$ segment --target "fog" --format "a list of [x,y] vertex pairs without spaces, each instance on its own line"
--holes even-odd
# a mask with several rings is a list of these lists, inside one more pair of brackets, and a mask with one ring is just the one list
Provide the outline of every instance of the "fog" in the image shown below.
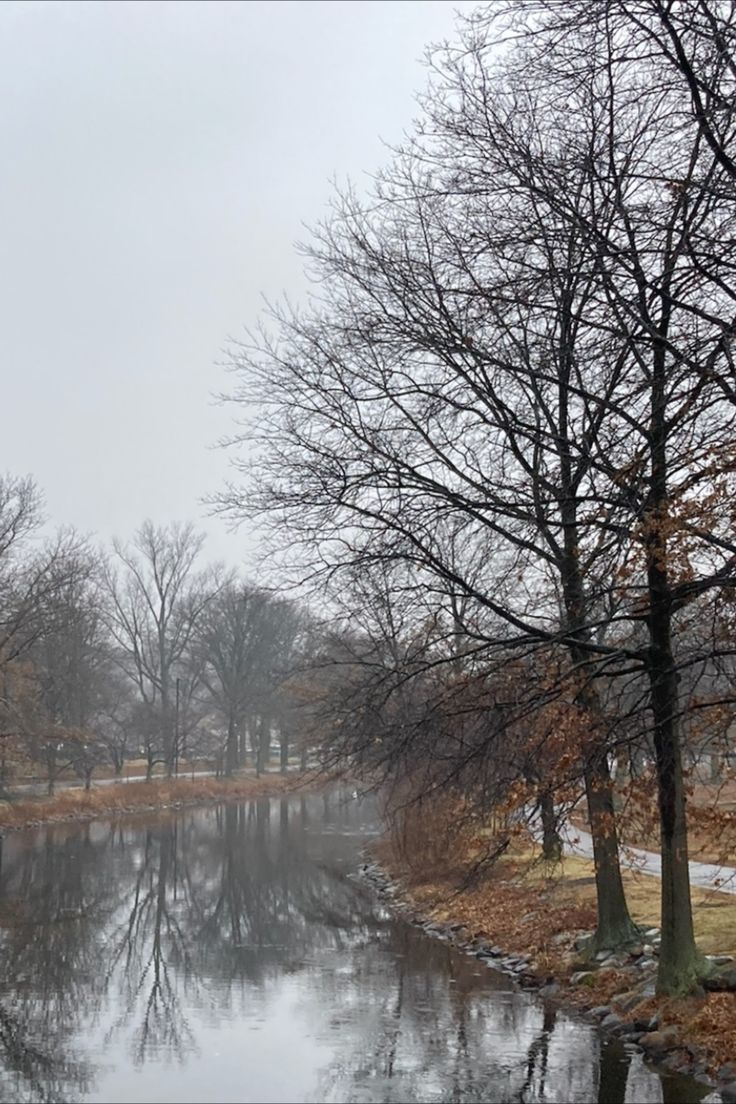
[[382,141],[394,142],[413,119],[415,93],[427,78],[420,63],[426,43],[452,34],[456,11],[472,7],[438,0],[374,2],[6,3],[0,9],[0,132],[5,170],[0,178],[0,200],[5,217],[0,285],[0,316],[4,345],[4,470],[35,475],[46,494],[48,518],[106,538],[126,535],[147,515],[161,522],[192,517],[208,531],[208,554],[236,563],[254,551],[250,533],[229,534],[221,521],[207,517],[201,498],[219,489],[227,475],[228,457],[214,445],[231,430],[231,412],[211,399],[228,384],[220,362],[227,338],[256,320],[264,294],[300,296],[304,283],[294,243],[326,207],[332,178],[363,180],[385,157]]

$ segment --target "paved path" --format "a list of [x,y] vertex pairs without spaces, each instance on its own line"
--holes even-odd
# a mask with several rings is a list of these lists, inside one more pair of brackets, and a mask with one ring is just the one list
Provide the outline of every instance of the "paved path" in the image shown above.
[[[11,798],[25,794],[36,796],[43,796],[47,795],[48,782],[41,780],[28,783],[16,784],[11,783],[7,787],[7,792]],[[92,788],[146,781],[146,774],[137,774],[103,778],[92,778]],[[173,778],[188,779],[204,777],[217,777],[217,772],[212,770],[182,771]],[[82,789],[85,782],[81,779],[67,779],[57,781],[55,790]],[[256,776],[255,767],[248,767],[237,770],[235,777]],[[299,770],[298,765],[292,759],[288,774]],[[165,781],[167,776],[163,774],[154,774],[153,781]],[[264,774],[281,773],[278,764],[274,769],[264,770]]]
[[[705,863],[697,861],[689,862],[691,884],[706,889],[716,889],[722,892],[736,895],[736,868]],[[625,846],[621,848],[621,862],[623,866],[657,877],[661,877],[661,858],[659,854],[633,847]],[[589,833],[572,825],[567,824],[561,828],[564,849],[567,853],[588,858],[593,858],[593,849],[592,838]]]
[[[8,792],[13,795],[20,794],[43,795],[47,793],[48,784],[45,780],[15,785],[11,783],[8,787]],[[146,774],[126,775],[118,777],[92,779],[92,787],[96,788],[113,785],[146,781]],[[56,782],[55,787],[57,791],[69,789],[82,789],[85,781],[76,779],[63,779]],[[184,779],[211,776],[216,775],[215,771],[199,771],[191,772],[187,771],[173,777]],[[167,780],[165,775],[157,774],[153,776],[153,780]]]

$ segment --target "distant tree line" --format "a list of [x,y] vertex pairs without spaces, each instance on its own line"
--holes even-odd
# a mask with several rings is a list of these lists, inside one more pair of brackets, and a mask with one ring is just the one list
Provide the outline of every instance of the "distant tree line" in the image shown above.
[[270,518],[282,567],[320,588],[334,614],[334,636],[322,638],[320,704],[327,756],[392,785],[412,784],[415,796],[455,793],[475,815],[540,811],[547,854],[556,853],[559,811],[584,795],[595,848],[598,919],[594,948],[617,946],[635,937],[619,871],[615,771],[650,777],[659,817],[662,857],[661,992],[687,992],[709,968],[695,948],[690,904],[685,769],[693,748],[728,754],[734,685],[736,310],[736,8],[719,0],[519,0],[485,6],[461,23],[459,42],[429,52],[430,83],[416,125],[364,198],[345,190],[304,247],[315,290],[306,307],[275,306],[263,328],[232,351],[238,384],[232,400],[245,406],[243,473],[219,499],[230,516]]
[[95,770],[122,776],[127,761],[140,761],[148,777],[158,770],[170,775],[185,761],[201,761],[227,775],[250,763],[259,772],[269,766],[272,744],[278,745],[281,769],[287,768],[291,754],[307,759],[307,735],[299,728],[295,710],[305,690],[300,680],[309,625],[305,611],[291,602],[202,559],[203,538],[190,524],[161,526],[145,521],[127,544],[116,541],[109,551],[99,548],[70,529],[42,539],[42,497],[32,478],[0,476],[0,764],[5,782],[12,774],[42,776],[51,792],[61,776],[79,776],[89,786]]

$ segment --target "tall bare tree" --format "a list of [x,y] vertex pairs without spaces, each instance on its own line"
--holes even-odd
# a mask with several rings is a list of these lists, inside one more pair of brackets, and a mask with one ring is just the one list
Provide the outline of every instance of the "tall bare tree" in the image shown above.
[[[732,5],[706,1],[680,5],[651,0],[601,0],[587,5],[519,4],[514,22],[525,49],[525,80],[547,115],[570,93],[580,152],[595,169],[587,218],[570,204],[565,186],[566,168],[515,128],[516,161],[530,165],[536,181],[544,165],[558,215],[577,224],[598,260],[598,284],[624,355],[634,370],[627,399],[630,427],[627,463],[611,474],[629,502],[633,546],[626,575],[628,619],[642,631],[641,663],[649,685],[649,707],[657,767],[662,849],[662,944],[659,983],[664,992],[686,991],[707,968],[695,949],[690,906],[685,791],[682,774],[682,678],[711,652],[723,651],[714,639],[699,655],[677,645],[691,605],[736,584],[736,546],[732,539],[734,362],[731,348],[736,291],[733,279],[735,202],[733,86],[736,39]],[[581,86],[602,107],[602,114],[576,110]],[[488,18],[493,26],[499,13],[488,8]]]
[[[110,628],[119,648],[123,668],[135,684],[141,699],[159,728],[161,737],[161,759],[168,773],[173,773],[177,756],[176,691],[176,673],[190,646],[197,621],[220,587],[219,571],[197,572],[196,565],[204,540],[191,524],[158,526],[147,520],[136,533],[130,545],[114,543],[114,562],[107,574],[111,603]],[[149,756],[149,772],[153,764]]]
[[[509,11],[494,5],[469,21],[461,44],[433,55],[434,82],[417,135],[383,176],[365,205],[348,192],[306,250],[321,283],[307,311],[274,310],[275,338],[263,332],[235,354],[244,387],[235,399],[261,400],[261,419],[248,432],[263,439],[255,482],[222,496],[225,509],[268,513],[306,552],[306,568],[332,581],[385,559],[401,560],[428,583],[462,595],[491,655],[537,646],[567,657],[559,667],[571,707],[589,717],[589,736],[579,746],[596,846],[600,941],[607,945],[632,934],[620,883],[608,762],[614,739],[601,697],[608,683],[641,674],[648,684],[648,721],[656,752],[663,856],[661,990],[689,989],[706,968],[695,949],[690,906],[677,679],[694,657],[675,654],[679,612],[711,591],[734,586],[736,558],[731,532],[733,363],[731,353],[734,194],[730,160],[733,22],[715,2],[692,5],[693,20],[656,0],[609,0],[569,6],[524,0]],[[449,559],[437,534],[451,525],[470,526],[491,551],[485,575],[471,577],[466,564]],[[518,43],[498,53],[499,27]],[[687,41],[694,84],[676,40]],[[640,20],[634,53],[626,32]],[[699,109],[697,95],[708,93],[708,110]]]
[[240,735],[248,717],[257,711],[262,695],[267,644],[264,631],[268,625],[269,598],[266,593],[246,584],[233,581],[222,589],[214,601],[210,603],[198,625],[196,643],[202,662],[202,680],[212,706],[223,719],[226,730],[224,757],[226,774],[232,775],[239,763]]
[[105,617],[105,596],[102,589],[97,555],[90,546],[73,534],[68,534],[64,555],[59,557],[50,576],[54,588],[46,595],[39,612],[41,623],[37,636],[28,653],[33,666],[41,712],[37,729],[29,734],[38,759],[44,762],[51,792],[61,767],[72,765],[89,785],[92,771],[102,757],[95,730],[100,708],[112,673],[112,659]]

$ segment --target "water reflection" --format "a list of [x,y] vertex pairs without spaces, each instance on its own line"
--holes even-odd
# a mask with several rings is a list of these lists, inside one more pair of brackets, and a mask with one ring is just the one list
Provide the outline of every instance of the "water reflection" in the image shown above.
[[594,1031],[521,992],[480,964],[392,919],[367,888],[351,877],[360,847],[374,827],[371,809],[338,793],[231,805],[155,819],[48,828],[6,840],[0,877],[0,932],[3,944],[0,986],[0,1099],[7,1101],[387,1101],[596,1101],[611,1104],[696,1101],[705,1093],[682,1079],[662,1082],[621,1046],[600,1047]]

